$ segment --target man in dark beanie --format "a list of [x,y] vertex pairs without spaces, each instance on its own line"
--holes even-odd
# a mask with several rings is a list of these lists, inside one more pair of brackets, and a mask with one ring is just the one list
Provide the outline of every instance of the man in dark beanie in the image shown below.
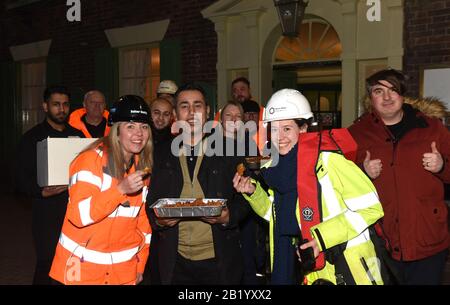
[[251,120],[255,122],[258,126],[259,118],[260,108],[259,104],[255,101],[251,100],[247,100],[241,103],[242,106],[244,111],[244,123],[245,123]]

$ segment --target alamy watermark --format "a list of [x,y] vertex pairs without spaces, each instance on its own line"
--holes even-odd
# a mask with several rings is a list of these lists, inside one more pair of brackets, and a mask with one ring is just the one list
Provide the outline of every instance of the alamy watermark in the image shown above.
[[[81,22],[81,0],[67,0],[65,5],[69,7],[66,14],[66,19],[70,22]],[[366,14],[367,20],[370,22],[378,21],[377,22],[381,21],[381,0],[367,0],[366,5],[369,7]]]
[[66,3],[67,6],[71,6],[70,7],[67,11],[66,15],[66,19],[70,22],[76,22],[74,21],[80,22],[81,20],[81,1],[79,0],[67,0]]
[[380,0],[367,0],[366,5],[369,6],[370,6],[367,11],[366,15],[367,19],[369,22],[373,22],[377,21],[377,22],[381,21],[381,4]]
[[[253,139],[257,133],[260,142],[268,138],[266,128],[257,128],[255,121],[248,121],[247,123],[239,122],[226,122],[224,127],[214,121],[208,121],[203,124],[202,115],[196,112],[191,125],[186,121],[175,121],[171,129],[178,132],[171,145],[171,153],[175,156],[179,156],[183,151],[186,156],[194,155],[195,156],[203,155],[208,156],[258,156],[258,148],[257,144]],[[279,155],[276,145],[266,145],[259,152],[259,153],[265,156],[270,156],[272,160],[271,166],[278,165]],[[189,149],[183,149],[183,145],[198,144],[205,134],[208,134],[207,141],[204,141],[204,145],[197,145],[193,151]],[[229,140],[225,140],[227,135]]]

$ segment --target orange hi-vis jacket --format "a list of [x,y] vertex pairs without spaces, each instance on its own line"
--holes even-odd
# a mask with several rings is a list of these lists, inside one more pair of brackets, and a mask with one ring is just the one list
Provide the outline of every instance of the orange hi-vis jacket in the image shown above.
[[[267,141],[266,128],[263,123],[263,121],[265,109],[264,107],[260,105],[259,120],[258,126],[258,130],[252,137],[256,144],[261,155],[262,155]],[[220,123],[221,119],[221,113],[222,109],[218,109],[220,110],[215,114],[213,128],[214,128]]]
[[[106,153],[102,151],[102,144],[95,149],[89,150],[82,153],[71,163],[70,170],[69,201],[62,229],[49,276],[66,285],[97,284],[135,284],[137,273],[143,273],[149,253],[149,246],[151,238],[151,229],[145,210],[145,203],[150,178],[146,179],[144,188],[138,193],[131,195],[121,194],[117,188],[118,180],[109,174],[108,159]],[[136,172],[133,165],[129,173]]]
[[[86,138],[92,138],[92,137],[83,121],[80,119],[86,114],[86,110],[85,108],[81,108],[72,112],[69,117],[69,124],[73,127],[81,131],[82,131]],[[109,127],[107,123],[106,126],[104,133],[104,137],[108,135],[110,130],[110,125]],[[105,109],[102,116],[108,121],[109,112]]]

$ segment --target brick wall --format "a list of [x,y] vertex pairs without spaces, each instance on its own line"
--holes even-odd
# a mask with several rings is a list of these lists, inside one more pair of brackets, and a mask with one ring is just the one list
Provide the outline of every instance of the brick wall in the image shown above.
[[450,0],[405,0],[405,47],[404,70],[411,78],[409,83],[408,94],[411,96],[418,96],[420,88],[420,70],[421,66],[440,64],[450,64]]
[[[9,46],[27,43],[52,38],[50,54],[61,54],[63,62],[63,80],[66,85],[87,89],[94,85],[94,53],[96,49],[109,46],[104,29],[140,24],[170,18],[171,22],[165,38],[182,38],[182,72],[183,81],[203,81],[216,84],[217,39],[212,22],[201,17],[200,11],[216,1],[213,0],[132,0],[82,0],[82,22],[68,23],[65,17],[67,8],[63,0],[48,0],[7,11],[0,5],[0,61],[11,60]],[[419,94],[420,66],[443,63],[450,64],[450,0],[406,0],[405,5],[405,46],[404,69],[411,78],[409,85],[409,94],[414,96]]]
[[94,86],[94,67],[95,49],[109,47],[108,41],[104,33],[105,29],[136,25],[166,19],[171,19],[165,38],[180,38],[182,42],[182,72],[183,81],[203,81],[211,84],[216,83],[217,39],[213,23],[202,17],[200,11],[216,1],[213,0],[113,0],[81,0],[82,7],[81,22],[75,22],[71,23],[66,20],[66,1],[55,0],[40,2],[11,10],[5,11],[2,4],[0,11],[0,32],[2,39],[0,46],[0,61],[11,60],[11,56],[8,47],[47,39],[52,39],[50,55],[57,54],[62,55],[63,70],[63,83],[71,87],[86,90]]

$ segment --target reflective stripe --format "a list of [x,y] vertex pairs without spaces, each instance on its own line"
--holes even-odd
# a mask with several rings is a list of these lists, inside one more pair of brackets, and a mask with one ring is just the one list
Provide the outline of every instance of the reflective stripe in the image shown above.
[[102,151],[99,149],[95,149],[95,150],[100,157],[103,157],[103,151]]
[[103,173],[103,180],[101,186],[101,190],[102,192],[107,190],[111,187],[112,181],[112,177],[110,175]]
[[110,265],[124,262],[128,261],[134,257],[137,253],[139,249],[139,246],[129,249],[121,251],[107,253],[88,249],[72,240],[68,237],[62,233],[61,234],[59,240],[61,246],[79,258],[85,261],[98,264],[106,265]]
[[139,206],[135,206],[125,207],[121,205],[120,205],[107,217],[111,218],[120,217],[135,218],[138,216],[140,209],[140,207]]
[[272,204],[269,209],[268,207],[268,209],[266,213],[263,218],[268,221],[270,221],[272,213]]
[[[340,205],[335,193],[330,179],[328,173],[319,181],[322,188],[322,193],[324,197],[326,206],[329,214],[323,221],[325,221],[338,215],[343,212],[343,210]],[[344,214],[347,219],[354,229],[359,233],[363,231],[367,228],[367,224],[362,216],[357,213],[347,210]]]
[[146,198],[148,193],[148,187],[146,186],[144,186],[142,192],[142,202],[144,203],[146,202]]
[[263,218],[267,221],[270,221],[272,214],[272,206],[274,201],[274,197],[273,192],[270,192],[269,190],[270,196],[269,194],[268,198],[271,204],[270,205],[265,214]]
[[324,166],[327,167],[328,167],[328,165],[329,157],[331,156],[331,152],[323,152],[321,153],[322,157],[322,161]]
[[348,241],[346,248],[350,248],[366,242],[370,240],[369,230],[367,229],[366,228],[361,234],[354,238]]
[[366,194],[358,197],[344,200],[349,209],[354,211],[362,209],[368,208],[380,202],[377,193],[373,192]]
[[337,198],[333,187],[330,179],[329,174],[327,174],[319,180],[322,190],[322,195],[324,196],[325,202],[326,207],[328,211],[328,216],[324,218],[324,221],[334,217],[339,214],[342,213],[342,209]]
[[152,235],[151,233],[149,234],[143,233],[143,234],[145,237],[145,242],[146,244],[150,244]]
[[70,177],[70,188],[74,185],[79,181],[87,182],[96,186],[100,189],[102,187],[102,183],[101,178],[93,174],[92,172],[83,170],[76,173]]
[[90,202],[92,197],[91,197],[79,202],[78,206],[80,213],[80,218],[83,225],[86,226],[93,223],[94,222],[90,216],[90,212],[91,202]]
[[347,219],[356,232],[360,233],[364,231],[368,226],[363,217],[359,214],[358,213],[347,210],[344,214]]

